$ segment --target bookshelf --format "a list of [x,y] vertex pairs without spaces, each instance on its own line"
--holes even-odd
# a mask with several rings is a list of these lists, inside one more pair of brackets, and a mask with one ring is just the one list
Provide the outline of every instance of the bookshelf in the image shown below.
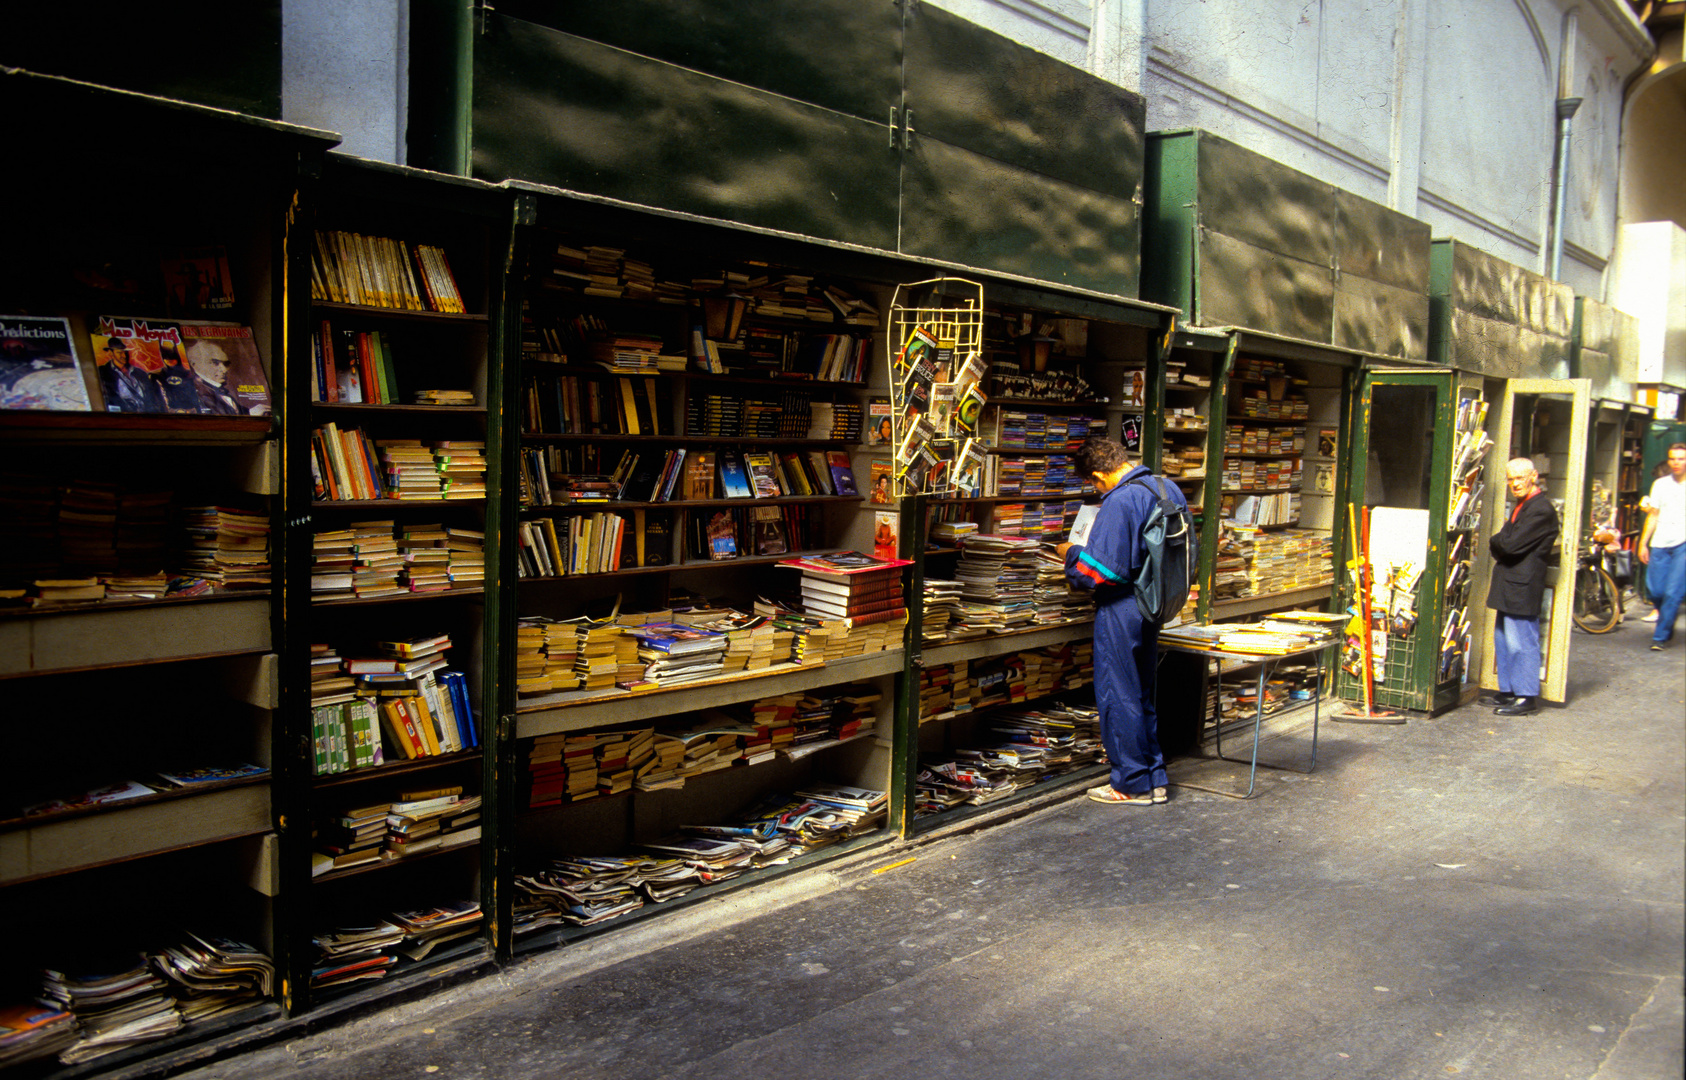
[[[756,843],[790,842],[796,866],[895,838],[887,827],[895,708],[905,671],[904,614],[848,630],[842,621],[804,623],[783,613],[802,601],[791,558],[874,550],[863,427],[874,380],[893,261],[840,258],[814,245],[783,243],[748,230],[548,192],[520,194],[508,321],[513,347],[505,410],[514,421],[499,512],[508,524],[502,573],[515,584],[504,633],[503,710],[513,718],[501,755],[508,828],[500,830],[499,855],[509,868],[504,948],[519,954],[617,928],[778,874],[771,845],[663,881],[632,877],[620,900],[603,908],[580,897],[591,878],[578,861],[660,856],[665,841],[726,826],[801,791],[839,784],[884,795],[865,817],[831,831],[764,826]],[[677,623],[707,642],[701,670],[665,676],[647,623]],[[683,744],[691,757],[674,766],[668,755]]]
[[[289,212],[333,138],[324,133],[8,69],[0,74],[0,97],[29,153],[66,161],[84,153],[87,130],[119,130],[139,145],[216,146],[215,170],[190,157],[165,155],[117,179],[99,170],[26,171],[9,187],[8,258],[0,272],[0,312],[12,318],[63,319],[77,367],[57,366],[87,410],[51,411],[10,396],[0,432],[10,457],[0,502],[0,682],[14,718],[51,717],[12,725],[0,819],[0,913],[31,931],[11,944],[0,970],[0,1003],[21,1003],[45,994],[44,968],[76,976],[106,975],[187,932],[228,936],[284,966],[289,948],[270,894],[253,886],[254,869],[272,844],[287,750],[280,707],[284,497],[280,468],[287,378],[282,361],[293,298],[279,287],[300,228]],[[101,1042],[100,1021],[84,1000],[73,1009],[82,1028],[31,1068],[43,1076],[59,1051],[70,1068],[114,1069],[278,1017],[276,981],[228,997],[235,1010],[211,1018],[167,985],[137,996],[136,1011],[155,1020],[157,1037],[133,1046]],[[106,411],[125,400],[157,411]]]
[[[342,966],[318,940],[343,930],[442,905],[460,911],[464,923],[436,946],[423,935],[385,942],[372,963],[383,986],[425,979],[493,956],[489,922],[476,914],[490,895],[492,859],[479,840],[495,821],[487,746],[495,737],[489,670],[495,670],[497,578],[487,559],[497,548],[499,523],[487,493],[497,485],[492,402],[499,391],[501,262],[493,256],[507,239],[509,198],[488,185],[330,154],[312,210],[308,273],[299,279],[311,302],[298,330],[288,442],[290,497],[306,527],[290,531],[297,569],[288,625],[284,706],[288,740],[297,748],[278,853],[281,912],[296,948],[288,971],[289,1009],[300,1011],[366,993],[367,982],[324,974]],[[455,806],[406,806],[455,795]]]

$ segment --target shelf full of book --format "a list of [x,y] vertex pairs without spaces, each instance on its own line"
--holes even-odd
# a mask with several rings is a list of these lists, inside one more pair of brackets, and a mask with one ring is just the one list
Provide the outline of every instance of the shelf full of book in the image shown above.
[[[646,901],[710,896],[859,845],[888,841],[891,720],[906,666],[904,562],[874,558],[860,443],[886,291],[882,284],[896,260],[839,255],[740,228],[537,191],[519,198],[510,295],[518,298],[519,366],[507,379],[506,413],[521,425],[505,458],[514,480],[500,494],[500,512],[510,524],[504,571],[516,587],[503,634],[512,645],[502,711],[514,719],[500,757],[513,824],[498,839],[512,873],[505,946],[524,952],[647,917]],[[609,902],[597,900],[596,879],[631,872]]]
[[[284,520],[277,424],[291,297],[277,287],[301,230],[289,213],[332,139],[325,133],[4,68],[0,94],[17,145],[39,160],[75,160],[91,131],[119,131],[137,146],[216,146],[217,168],[206,169],[190,155],[164,155],[117,180],[98,170],[30,170],[13,178],[1,288],[7,357],[0,365],[0,435],[11,455],[0,493],[0,658],[9,712],[56,721],[13,725],[4,772],[6,805],[0,808],[0,914],[31,931],[12,942],[0,970],[0,1008],[39,998],[60,1010],[51,1039],[8,1046],[8,1062],[55,1055],[63,1066],[136,1060],[168,1046],[274,1017],[275,971],[288,945],[261,897],[247,886],[247,864],[275,827],[275,781],[287,749],[279,735],[278,586],[285,555],[271,542]],[[150,973],[143,951],[193,943],[199,976],[238,953],[250,963],[208,997]],[[146,1037],[114,1036],[102,1005],[118,1004]],[[106,1001],[89,1003],[88,986],[109,979],[121,984]]]
[[1207,352],[1212,365],[1209,415],[1223,419],[1211,423],[1207,436],[1207,477],[1219,482],[1204,484],[1204,516],[1217,527],[1202,530],[1200,595],[1192,613],[1202,621],[1231,619],[1330,599],[1336,587],[1335,553],[1344,530],[1338,491],[1345,491],[1338,445],[1352,397],[1356,356],[1330,351],[1286,348],[1271,339],[1235,332],[1224,338],[1224,353]]
[[[500,392],[502,250],[508,238],[510,198],[489,185],[330,155],[312,211],[313,242],[308,249],[309,315],[301,321],[293,384],[292,498],[308,528],[292,530],[301,567],[298,611],[289,612],[287,726],[292,745],[309,748],[285,791],[287,828],[280,839],[280,910],[297,948],[287,971],[290,1009],[302,1009],[359,992],[370,981],[428,977],[474,957],[490,961],[494,943],[481,905],[489,898],[493,859],[479,840],[495,818],[488,699],[496,666],[496,574],[488,565],[500,525],[487,496],[498,484],[492,402]],[[361,941],[355,930],[384,926],[374,941]]]

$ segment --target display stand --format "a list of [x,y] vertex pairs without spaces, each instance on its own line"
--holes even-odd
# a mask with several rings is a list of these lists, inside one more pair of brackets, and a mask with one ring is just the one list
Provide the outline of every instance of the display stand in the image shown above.
[[899,499],[915,495],[976,495],[983,481],[985,459],[977,435],[986,400],[983,382],[986,372],[982,352],[983,286],[958,278],[938,278],[897,287],[889,311],[886,357],[894,433],[894,493]]

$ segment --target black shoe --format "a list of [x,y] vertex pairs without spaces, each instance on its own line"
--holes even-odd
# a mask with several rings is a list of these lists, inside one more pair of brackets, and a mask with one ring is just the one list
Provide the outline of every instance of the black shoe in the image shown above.
[[1538,712],[1537,702],[1535,698],[1518,696],[1511,703],[1495,708],[1494,714],[1504,716],[1521,716],[1532,715]]
[[1483,693],[1478,702],[1482,705],[1492,707],[1508,706],[1517,700],[1517,696],[1502,692]]

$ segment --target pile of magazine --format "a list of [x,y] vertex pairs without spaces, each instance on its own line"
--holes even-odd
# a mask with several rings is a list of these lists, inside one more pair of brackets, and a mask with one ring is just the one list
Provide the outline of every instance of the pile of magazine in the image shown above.
[[983,626],[992,631],[1006,630],[1031,624],[1037,616],[1035,596],[1038,574],[1038,542],[1032,538],[979,533],[963,538],[955,576],[962,586],[961,595],[967,606],[963,609],[962,620],[967,626]]

